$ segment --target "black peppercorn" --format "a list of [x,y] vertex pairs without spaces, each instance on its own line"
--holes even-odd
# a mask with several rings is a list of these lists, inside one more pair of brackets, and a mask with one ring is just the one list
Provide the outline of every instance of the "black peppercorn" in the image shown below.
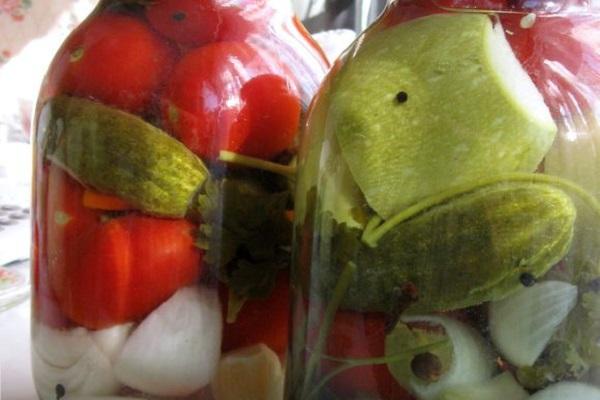
[[402,91],[401,91],[397,93],[396,97],[396,101],[399,103],[405,103],[408,99],[408,95],[406,92]]
[[66,391],[63,385],[61,384],[57,384],[55,388],[56,400],[60,400],[61,399],[65,396],[66,392]]
[[524,287],[530,287],[532,286],[536,283],[536,279],[532,274],[528,273],[522,273],[520,277],[520,281]]
[[172,15],[173,20],[177,21],[181,21],[185,19],[186,17],[186,13],[181,11],[177,12]]

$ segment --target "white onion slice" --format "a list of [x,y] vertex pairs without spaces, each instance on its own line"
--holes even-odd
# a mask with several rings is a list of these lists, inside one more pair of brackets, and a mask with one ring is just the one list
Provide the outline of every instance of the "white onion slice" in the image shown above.
[[[493,375],[495,368],[495,358],[486,342],[474,329],[463,323],[448,317],[440,316],[411,316],[402,318],[404,323],[425,323],[442,326],[445,330],[446,334],[452,345],[452,359],[448,370],[437,381],[428,383],[412,375],[407,382],[400,382],[403,378],[394,373],[394,364],[392,363],[388,366],[390,370],[403,386],[407,386],[419,399],[428,400],[434,399],[444,390],[455,385],[480,383],[489,380]],[[391,343],[392,336],[388,336],[386,343],[386,355],[394,356],[394,349],[401,352],[406,345],[402,343]]]
[[562,382],[550,386],[545,389],[538,392],[531,396],[529,400],[600,400],[600,389],[588,384],[572,382]]
[[108,357],[104,354],[95,346],[91,346],[79,359],[78,361],[69,367],[58,367],[54,365],[49,361],[44,359],[35,351],[33,350],[32,359],[36,389],[42,400],[56,400],[56,386],[59,384],[63,386],[66,392],[75,394],[104,395],[116,394],[121,386],[114,376],[112,365]]
[[168,300],[152,312],[135,330],[129,338],[115,364],[115,373],[118,379],[125,384],[142,392],[160,396],[187,396],[209,384],[214,374],[219,360],[221,344],[222,320],[219,299],[216,291],[201,287],[187,287],[179,290]]
[[[67,393],[74,395],[110,395],[116,393],[121,386],[114,376],[111,358],[123,345],[132,324],[120,325],[103,330],[93,332],[83,328],[79,328],[64,330],[54,329],[41,324],[36,324],[33,333],[32,345],[33,349],[32,360],[36,389],[43,400],[55,400],[56,385],[62,385]],[[101,339],[101,344],[97,343],[96,338]]]
[[489,323],[492,340],[500,353],[511,363],[518,367],[532,366],[541,354],[558,328],[576,304],[578,291],[576,286],[561,281],[546,281],[538,283],[531,287],[521,289],[512,295],[502,300],[491,303],[489,311]]
[[105,329],[91,332],[91,338],[102,352],[113,362],[114,362],[120,353],[126,341],[129,336],[134,325],[133,323],[128,323],[126,324],[118,325]]

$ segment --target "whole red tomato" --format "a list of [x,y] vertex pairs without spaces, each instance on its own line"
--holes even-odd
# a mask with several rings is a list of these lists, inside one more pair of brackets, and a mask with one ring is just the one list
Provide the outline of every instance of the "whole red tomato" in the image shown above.
[[67,40],[58,53],[50,69],[45,96],[50,96],[61,93],[93,98],[105,103],[131,112],[140,113],[149,105],[156,91],[170,69],[174,55],[173,50],[143,22],[130,16],[106,12],[94,16],[79,27]]
[[90,329],[100,329],[113,325],[140,319],[166,300],[178,289],[196,282],[201,271],[201,252],[194,246],[193,231],[195,226],[184,220],[167,220],[138,215],[128,215],[103,222],[87,235],[68,244],[77,250],[77,257],[64,264],[57,278],[50,280],[65,314],[76,323]]
[[263,1],[254,0],[237,3],[233,6],[230,1],[216,0],[157,0],[147,7],[146,16],[153,28],[163,35],[181,45],[195,47],[216,41],[245,41],[253,34],[265,35],[268,30],[268,25],[276,13]]
[[214,0],[160,0],[154,2],[149,5],[146,11],[146,16],[153,28],[168,38],[173,40],[179,44],[191,46],[198,46],[215,41],[218,33],[223,23],[223,19]]
[[301,109],[300,99],[288,81],[277,75],[267,74],[255,77],[246,83],[241,90],[242,107],[237,121],[242,121],[246,128],[233,130],[226,148],[228,150],[247,155],[262,158],[269,159],[291,146],[296,136],[299,124]]
[[[385,315],[377,313],[360,313],[343,311],[336,314],[328,339],[326,347],[327,354],[332,357],[354,359],[383,357],[385,353]],[[336,394],[343,396],[351,396],[357,393],[370,394],[388,400],[410,400],[414,398],[400,386],[390,373],[385,364],[354,367],[344,371],[335,376],[330,382],[330,386]],[[330,371],[341,365],[332,361],[325,361],[324,365],[325,371]]]
[[[251,299],[246,301],[238,314],[234,323],[225,323],[223,333],[222,351],[225,352],[257,344],[262,342],[278,354],[284,354],[288,343],[288,325],[290,301],[289,282],[289,275],[285,273],[280,273],[275,287],[269,297],[265,299]],[[220,293],[223,306],[223,312],[227,314],[228,298],[228,291],[226,287],[221,287]]]
[[[268,158],[286,149],[293,139],[299,116],[299,100],[291,80],[287,79],[283,68],[278,65],[277,61],[245,43],[239,42],[217,42],[191,51],[179,62],[167,84],[162,103],[164,124],[168,130],[194,152],[207,160],[216,158],[221,150],[230,150],[257,157]],[[273,108],[274,103],[282,106]]]

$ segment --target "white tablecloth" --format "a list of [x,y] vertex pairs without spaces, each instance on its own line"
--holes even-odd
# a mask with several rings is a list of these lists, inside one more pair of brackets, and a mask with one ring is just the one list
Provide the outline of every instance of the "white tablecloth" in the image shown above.
[[15,307],[0,313],[0,399],[5,400],[33,400],[37,399],[32,380],[30,356],[30,301],[27,301]]

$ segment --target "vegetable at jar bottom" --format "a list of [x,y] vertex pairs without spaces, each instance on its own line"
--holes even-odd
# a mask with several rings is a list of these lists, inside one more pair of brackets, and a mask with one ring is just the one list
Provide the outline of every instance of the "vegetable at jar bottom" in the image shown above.
[[224,354],[221,360],[211,386],[213,396],[218,400],[236,400],[240,399],[255,400],[277,400],[283,398],[283,390],[284,376],[280,359],[276,353],[263,344],[249,346]]

